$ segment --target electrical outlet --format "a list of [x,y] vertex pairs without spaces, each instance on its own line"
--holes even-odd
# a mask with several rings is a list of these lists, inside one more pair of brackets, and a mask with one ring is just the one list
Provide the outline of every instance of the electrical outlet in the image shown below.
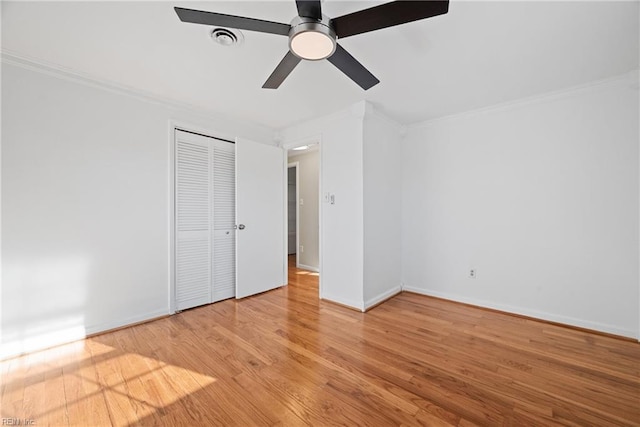
[[474,269],[470,269],[469,272],[469,278],[474,279],[476,278],[476,270]]
[[300,252],[303,253],[304,253],[304,246],[302,245],[300,245]]

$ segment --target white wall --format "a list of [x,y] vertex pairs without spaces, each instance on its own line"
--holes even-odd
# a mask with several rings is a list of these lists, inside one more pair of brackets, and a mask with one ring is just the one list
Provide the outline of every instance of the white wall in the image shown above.
[[[402,146],[403,182],[403,281],[406,288],[423,293],[631,337],[639,337],[639,190],[638,77],[636,73],[587,87],[500,107],[426,123],[411,128]],[[477,269],[477,279],[468,278],[469,268]]]
[[239,134],[250,139],[267,141],[271,139],[270,131],[224,118],[204,117],[110,90],[3,63],[2,68],[2,290],[2,355],[15,354],[67,341],[91,333],[169,313],[169,119],[179,120],[217,131],[226,137]]
[[303,200],[304,205],[299,205],[298,199],[299,219],[299,245],[304,246],[304,252],[299,251],[298,256],[299,267],[316,271],[319,269],[319,197],[319,151],[312,151],[307,153],[292,155],[289,156],[289,162],[298,162],[299,186],[299,198]]
[[363,310],[400,291],[401,265],[401,204],[400,137],[401,127],[375,110],[367,102],[360,102],[348,109],[335,114],[285,129],[282,133],[283,146],[288,146],[298,141],[321,141],[321,200],[326,193],[335,195],[335,204],[321,202],[322,263],[321,270],[321,298],[330,300]]
[[364,292],[365,308],[370,307],[401,291],[401,190],[401,168],[400,141],[403,128],[377,111],[368,103],[364,120],[363,165],[364,187]]
[[321,141],[321,193],[329,192],[335,195],[335,204],[321,203],[321,224],[322,242],[320,286],[321,298],[333,301],[359,309],[363,309],[363,185],[362,150],[364,103],[341,112],[284,129],[282,133],[282,146],[286,147],[299,140]]

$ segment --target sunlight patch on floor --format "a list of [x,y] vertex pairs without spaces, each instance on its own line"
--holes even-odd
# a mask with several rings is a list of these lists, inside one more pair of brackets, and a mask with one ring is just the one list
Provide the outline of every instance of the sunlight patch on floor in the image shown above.
[[[88,420],[103,421],[116,425],[133,425],[180,400],[216,382],[216,378],[136,353],[124,353],[119,349],[93,341],[82,341],[33,354],[22,358],[6,361],[1,364],[5,389],[0,406],[0,416],[7,418],[31,419],[40,424],[51,425],[84,423]],[[56,378],[57,390],[49,390],[52,378]],[[24,395],[17,396],[24,386]]]
[[314,276],[319,276],[319,273],[315,272],[302,270],[299,270],[294,273],[297,275]]

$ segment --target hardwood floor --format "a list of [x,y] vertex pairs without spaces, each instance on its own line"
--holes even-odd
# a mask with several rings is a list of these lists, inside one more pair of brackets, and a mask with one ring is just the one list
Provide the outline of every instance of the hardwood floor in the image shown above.
[[32,420],[38,425],[242,425],[339,425],[516,426],[578,425],[583,426],[617,426],[640,425],[640,344],[407,293],[402,294],[364,314],[318,300],[317,275],[290,267],[290,286],[239,301],[231,300],[183,312],[174,316],[2,362],[0,417]]

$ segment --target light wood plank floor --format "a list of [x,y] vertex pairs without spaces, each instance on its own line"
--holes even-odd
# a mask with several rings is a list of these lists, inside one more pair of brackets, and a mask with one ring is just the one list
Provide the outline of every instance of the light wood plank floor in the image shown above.
[[640,344],[584,332],[407,293],[398,296],[364,314],[318,300],[317,275],[291,267],[290,286],[240,301],[231,300],[183,312],[171,317],[10,360],[1,363],[1,417],[35,420],[36,425],[169,425],[265,425],[324,425],[531,426],[563,425],[608,426],[640,425]]

